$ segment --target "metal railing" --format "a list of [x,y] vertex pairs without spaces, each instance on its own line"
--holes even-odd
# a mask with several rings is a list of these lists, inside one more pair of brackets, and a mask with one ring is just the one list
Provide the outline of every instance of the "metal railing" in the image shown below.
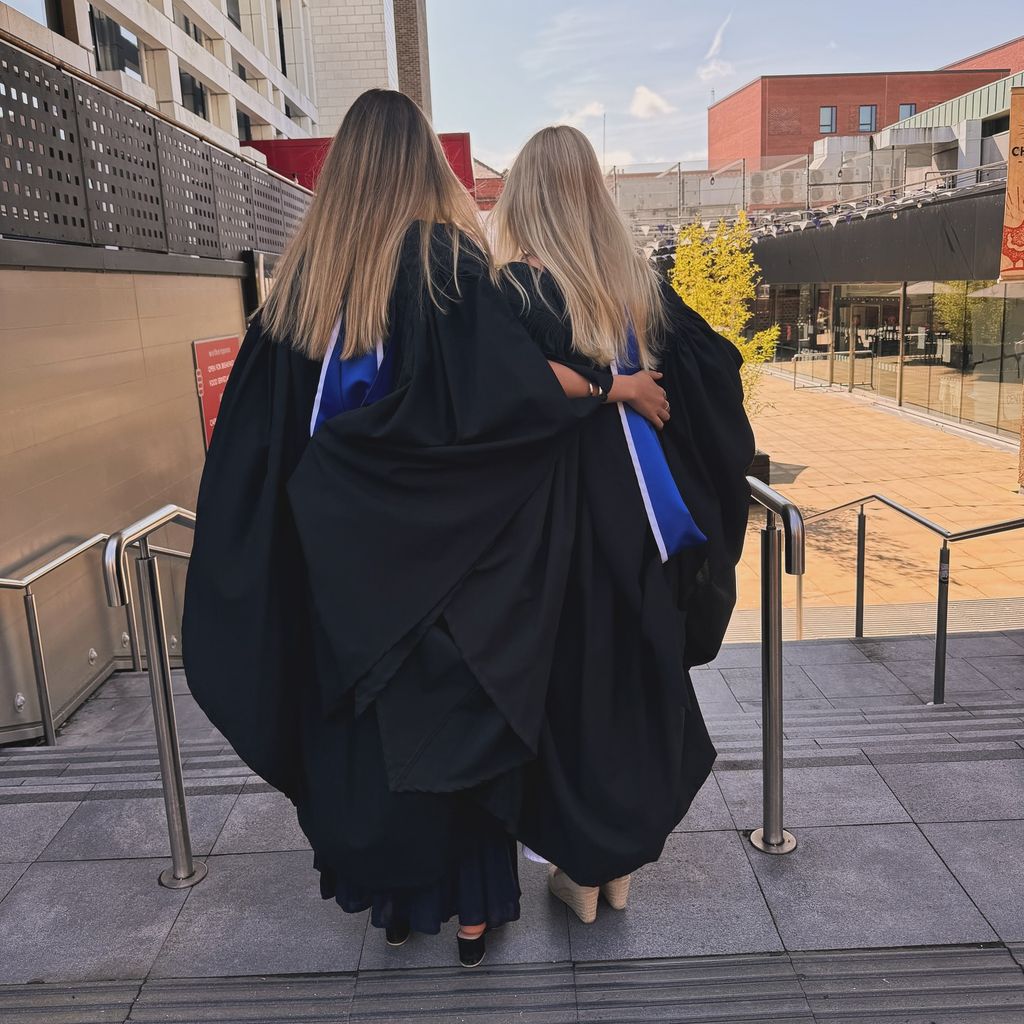
[[136,565],[142,619],[148,655],[148,670],[162,785],[171,850],[172,866],[160,873],[160,885],[174,889],[192,887],[207,875],[207,865],[193,860],[172,690],[171,672],[158,563],[158,554],[182,554],[150,545],[149,536],[170,524],[194,528],[195,513],[169,504],[107,538],[103,553],[104,573],[108,603],[113,607],[126,605],[130,599],[128,548],[137,544],[139,549]]
[[[945,700],[945,686],[950,574],[950,545],[964,541],[1024,529],[1024,518],[1003,521],[960,531],[951,531],[920,514],[883,495],[873,493],[865,496],[807,516],[803,519],[807,525],[852,508],[858,508],[857,523],[855,622],[855,637],[864,637],[865,583],[867,535],[866,505],[878,503],[894,511],[941,538],[942,542],[938,557],[935,645],[932,704],[942,704]],[[802,590],[797,590],[798,623],[802,623]]]
[[[35,592],[33,588],[36,583],[75,559],[108,540],[108,534],[97,534],[71,548],[40,566],[22,578],[0,578],[0,589],[22,590],[35,684],[45,743],[49,746],[56,746],[56,732],[43,643]],[[138,628],[134,605],[129,594],[125,602],[127,626],[133,669],[137,671],[141,670],[141,655],[138,642]]]
[[763,826],[750,834],[751,844],[764,853],[787,854],[796,848],[796,838],[783,827],[783,733],[782,582],[783,563],[786,573],[800,578],[804,572],[805,546],[804,520],[797,506],[755,477],[748,477],[752,498],[766,510],[766,521],[761,533],[762,712],[763,772]]

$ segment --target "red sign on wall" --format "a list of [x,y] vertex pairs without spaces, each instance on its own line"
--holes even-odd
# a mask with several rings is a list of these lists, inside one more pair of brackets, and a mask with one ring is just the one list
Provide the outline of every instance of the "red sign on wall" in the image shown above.
[[209,448],[226,384],[240,347],[239,336],[193,341],[193,352],[197,390],[203,423],[205,448]]

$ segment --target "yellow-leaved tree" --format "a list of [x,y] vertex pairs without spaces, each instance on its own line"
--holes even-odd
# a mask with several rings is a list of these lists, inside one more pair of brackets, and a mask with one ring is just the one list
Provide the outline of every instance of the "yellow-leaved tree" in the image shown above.
[[732,224],[720,220],[713,232],[708,232],[699,221],[683,227],[678,236],[674,266],[670,274],[671,282],[676,292],[717,331],[737,347],[745,360],[741,371],[747,414],[752,414],[764,405],[757,396],[764,364],[773,358],[780,331],[777,324],[746,337],[745,330],[753,314],[752,306],[759,278],[759,268],[754,260],[749,223],[742,210]]

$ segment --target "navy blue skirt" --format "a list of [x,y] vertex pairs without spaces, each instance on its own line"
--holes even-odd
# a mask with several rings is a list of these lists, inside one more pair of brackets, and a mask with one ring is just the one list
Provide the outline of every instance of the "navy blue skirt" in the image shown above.
[[485,924],[492,929],[520,918],[520,891],[516,842],[481,812],[472,815],[473,827],[464,830],[448,868],[440,879],[430,884],[407,888],[372,889],[344,878],[315,859],[314,864],[320,872],[321,895],[326,899],[334,898],[346,912],[355,913],[370,909],[373,927],[409,926],[415,932],[437,935],[443,923],[454,917],[467,926]]

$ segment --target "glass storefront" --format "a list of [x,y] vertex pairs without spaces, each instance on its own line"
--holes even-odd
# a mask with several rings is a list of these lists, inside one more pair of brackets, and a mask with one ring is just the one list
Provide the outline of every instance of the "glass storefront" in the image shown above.
[[1003,284],[993,281],[919,281],[824,285],[816,283],[761,286],[754,308],[756,330],[776,322],[781,328],[776,360],[790,365],[796,384],[829,384],[867,390],[887,400],[926,411],[930,415],[1017,437],[1020,433],[1022,393],[1024,386],[1024,283]]

